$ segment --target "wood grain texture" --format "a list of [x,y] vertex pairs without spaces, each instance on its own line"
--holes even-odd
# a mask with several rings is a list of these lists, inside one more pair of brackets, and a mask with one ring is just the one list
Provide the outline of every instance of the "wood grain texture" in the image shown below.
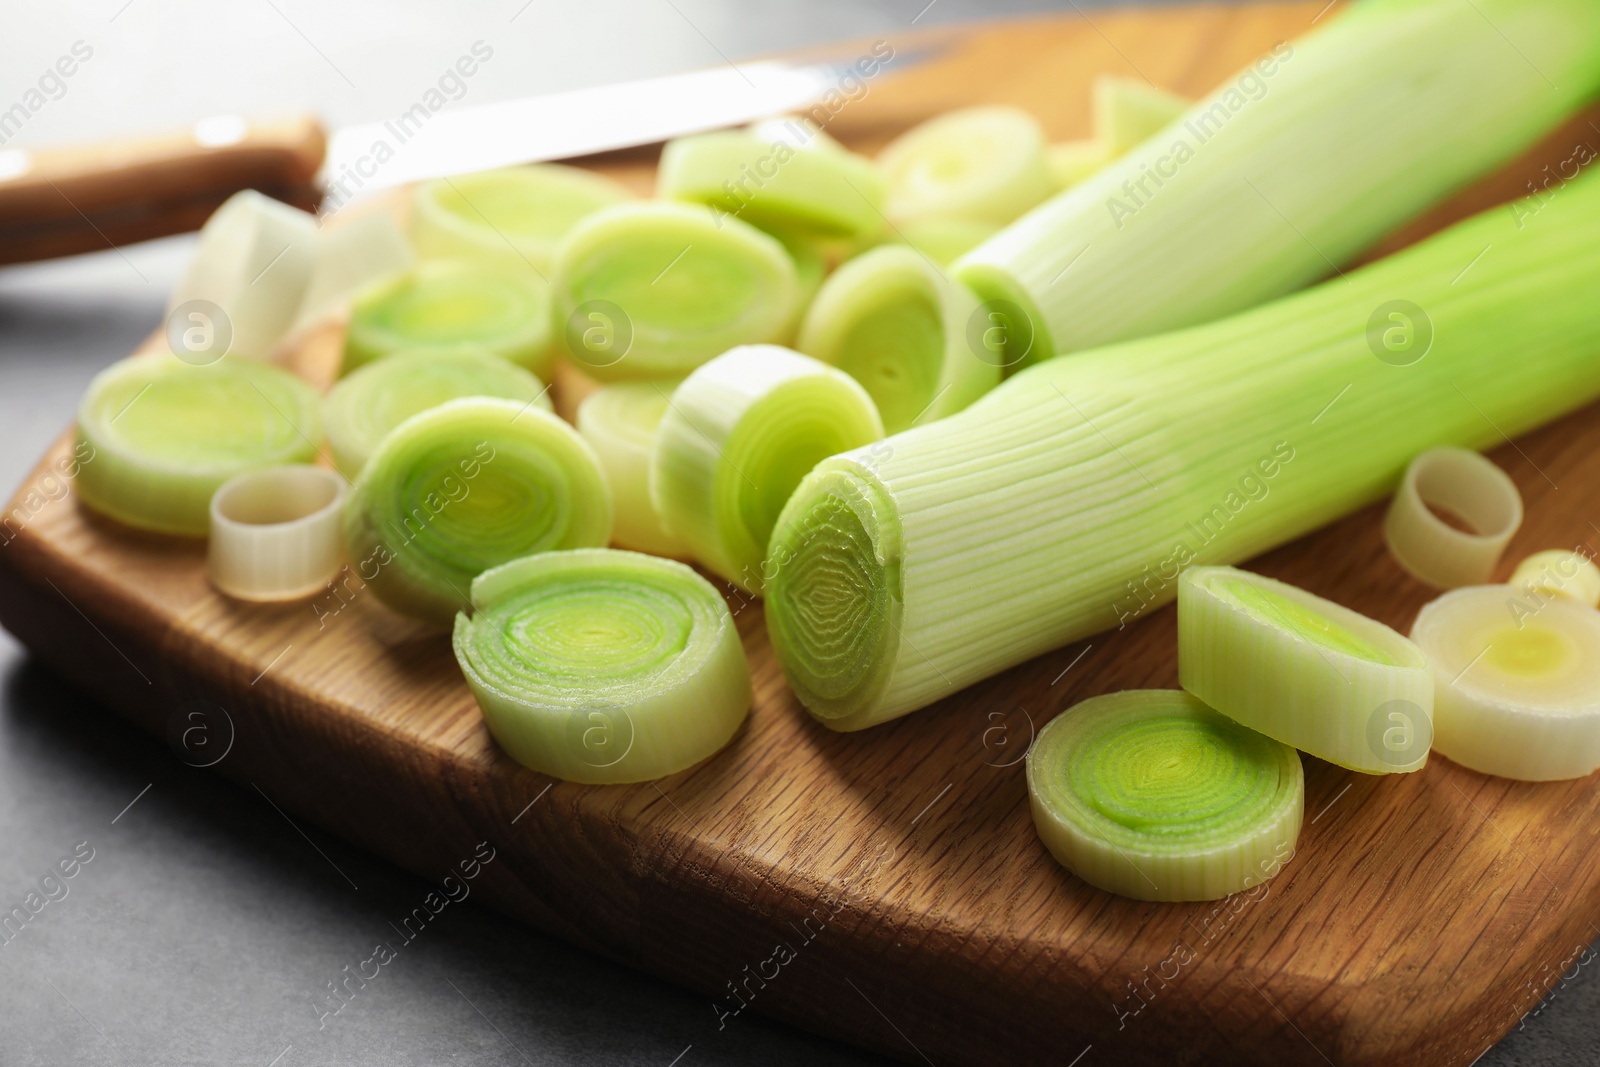
[[[200,700],[224,707],[237,735],[217,771],[259,787],[277,804],[427,876],[440,876],[485,839],[500,851],[476,884],[493,906],[575,942],[705,993],[709,1024],[742,1025],[735,1008],[773,1015],[913,1063],[1067,1064],[1092,1044],[1083,1064],[1469,1064],[1539,999],[1530,983],[1600,935],[1600,788],[1594,780],[1534,785],[1487,778],[1435,757],[1421,774],[1365,777],[1307,758],[1307,822],[1296,859],[1260,893],[1219,904],[1145,905],[1088,888],[1051,860],[1032,832],[1020,759],[1033,732],[1063,707],[1105,690],[1177,684],[1172,609],[1018,667],[915,715],[862,733],[840,736],[810,721],[785,687],[767,643],[759,605],[731,599],[754,672],[753,715],[724,752],[692,770],[642,786],[588,787],[557,782],[517,766],[497,750],[441,636],[386,612],[369,594],[266,608],[229,602],[206,586],[201,545],[123,531],[81,510],[49,468],[63,441],[22,488],[0,527],[0,620],[49,665],[154,733],[167,733]],[[979,101],[1020,103],[1040,115],[1058,137],[1087,133],[1087,85],[1097,70],[1141,71],[1154,82],[1198,94],[1276,40],[1301,33],[1323,5],[1307,4],[1179,9],[1024,22],[937,36],[950,50],[942,63],[879,81],[831,127],[847,142],[867,148],[939,109]],[[1600,545],[1600,410],[1591,408],[1493,453],[1524,491],[1529,517],[1507,558],[1554,546]],[[1382,548],[1379,508],[1370,508],[1251,565],[1405,630],[1430,593],[1403,575]],[[644,189],[652,156],[638,151],[591,162]],[[1478,198],[1516,187],[1538,167],[1539,152]],[[324,332],[301,348],[308,368],[323,360],[338,336]]]

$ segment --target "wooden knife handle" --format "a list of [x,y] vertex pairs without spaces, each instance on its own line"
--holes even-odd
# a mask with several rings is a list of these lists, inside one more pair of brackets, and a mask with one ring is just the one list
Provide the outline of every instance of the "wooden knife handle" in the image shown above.
[[321,197],[314,180],[325,154],[326,136],[318,120],[304,116],[248,122],[233,115],[203,119],[187,131],[78,145],[30,149],[0,148],[0,263],[22,262],[100,249],[196,229],[231,194],[250,187],[306,210],[315,210]]

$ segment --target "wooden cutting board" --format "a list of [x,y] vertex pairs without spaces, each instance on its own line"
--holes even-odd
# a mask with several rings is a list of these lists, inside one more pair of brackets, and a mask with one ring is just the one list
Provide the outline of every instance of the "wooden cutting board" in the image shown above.
[[[1020,760],[1033,733],[1058,711],[1087,696],[1121,688],[1176,685],[1173,611],[1040,658],[897,723],[840,736],[812,723],[786,689],[765,637],[760,605],[732,601],[754,672],[754,713],[726,750],[697,768],[651,784],[600,788],[561,783],[517,766],[495,748],[443,637],[389,614],[367,595],[274,607],[226,601],[205,584],[201,545],[120,530],[82,511],[47,466],[66,454],[63,442],[23,485],[0,531],[0,620],[45,662],[198,762],[258,787],[280,806],[431,878],[444,876],[486,839],[499,851],[474,890],[505,913],[706,994],[708,1027],[741,1025],[742,1012],[761,1012],[918,1064],[1469,1064],[1537,1003],[1536,987],[1600,934],[1600,782],[1522,784],[1473,774],[1437,756],[1421,774],[1367,778],[1308,758],[1306,824],[1296,859],[1260,893],[1217,904],[1154,905],[1124,900],[1087,887],[1048,858],[1031,826]],[[892,38],[898,53],[931,43],[947,50],[937,63],[896,76],[892,62],[829,127],[846,142],[869,150],[908,125],[945,108],[986,101],[1029,107],[1061,138],[1088,134],[1087,87],[1096,71],[1140,72],[1155,83],[1198,95],[1278,40],[1302,34],[1323,7],[1318,3],[1102,12]],[[1529,518],[1508,555],[1600,542],[1600,411],[1589,409],[1494,453],[1525,493]],[[1252,565],[1405,630],[1428,595],[1385,555],[1376,507],[1259,559]],[[1530,159],[1390,242],[1401,243],[1473,208],[1513,196],[1544,159],[1569,155],[1578,125]],[[595,166],[648,188],[652,152],[595,160]]]

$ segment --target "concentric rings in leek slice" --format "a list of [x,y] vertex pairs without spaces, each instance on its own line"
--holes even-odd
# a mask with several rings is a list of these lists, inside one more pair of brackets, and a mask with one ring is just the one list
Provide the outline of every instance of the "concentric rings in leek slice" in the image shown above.
[[1600,767],[1600,611],[1557,594],[1531,595],[1523,587],[1489,585],[1460,588],[1440,596],[1422,609],[1410,634],[1431,660],[1435,685],[1434,748],[1452,761],[1483,773],[1522,780],[1541,781],[1585,777]]
[[1383,624],[1285,583],[1229,567],[1191,567],[1182,572],[1178,592],[1179,676],[1183,687],[1220,712],[1261,733],[1342,767],[1373,774],[1420,770],[1425,765],[1433,734],[1433,682],[1427,658],[1413,642]]
[[790,326],[798,293],[795,264],[779,241],[735,217],[716,218],[704,207],[668,202],[642,202],[613,206],[582,221],[558,250],[555,277],[557,324],[564,333],[565,351],[583,373],[607,381],[681,376],[737,344],[772,341]]
[[1047,159],[1045,134],[1037,120],[1020,108],[988,106],[951,111],[917,126],[887,145],[876,159],[888,182],[886,211],[896,223],[933,217],[962,218],[1004,226],[1056,192],[1057,186]]
[[777,345],[751,345],[733,349],[690,374],[673,394],[655,437],[650,476],[651,498],[668,532],[685,541],[697,561],[749,593],[761,593],[768,542],[781,510],[802,479],[821,459],[881,439],[884,429],[870,397],[852,378],[836,369]]
[[541,163],[443,178],[419,185],[414,195],[410,234],[420,256],[427,259],[469,258],[532,270],[548,278],[557,245],[570,229],[590,213],[632,197],[626,188],[594,172],[559,164]]
[[359,576],[392,608],[425,620],[445,623],[467,603],[471,580],[487,569],[528,554],[556,549],[603,546],[610,538],[613,512],[610,491],[595,453],[569,425],[531,402],[474,397],[450,401],[411,417],[384,438],[355,483],[345,506],[345,541],[350,558]]
[[577,410],[576,428],[595,450],[612,488],[617,513],[612,541],[618,546],[662,556],[688,558],[691,552],[683,541],[667,533],[650,498],[649,483],[651,453],[656,432],[678,382],[674,380],[642,382],[624,382],[601,387],[586,397]]
[[549,286],[529,273],[504,270],[490,265],[457,260],[429,262],[362,292],[354,302],[346,335],[342,373],[347,373],[374,360],[408,350],[476,347],[547,376],[552,349]]
[[474,396],[499,397],[552,410],[547,388],[527,370],[485,352],[466,350],[436,352],[425,350],[395,355],[361,367],[335,384],[323,401],[323,415],[328,440],[336,466],[347,478],[355,479],[383,438],[409,417],[451,400]]
[[457,615],[453,641],[456,657],[496,740],[519,763],[563,779],[592,784],[640,782],[680,771],[712,755],[727,743],[748,713],[752,686],[740,639],[726,604],[709,582],[683,564],[631,552],[591,549],[537,554],[491,569],[472,582],[472,616]]
[[764,136],[754,130],[710,132],[667,141],[662,153],[658,175],[658,194],[664,198],[706,204],[759,227],[793,229],[822,235],[862,237],[883,227],[884,180],[870,160],[843,149],[824,134],[810,134],[797,123],[789,136]]
[[1026,758],[1027,780],[1036,831],[1057,860],[1091,885],[1134,899],[1158,901],[1215,900],[1252,887],[1274,876],[1292,858],[1303,817],[1304,781],[1300,758],[1293,748],[1245,728],[1183,691],[1150,690],[1110,693],[1084,701],[1058,715],[1040,731]]
[[979,306],[974,294],[943,275],[919,252],[901,245],[885,245],[846,262],[824,284],[802,322],[797,348],[852,375],[874,400],[887,432],[894,433],[959,411],[1000,382],[1000,368],[992,360],[979,358],[969,346],[968,325]]
[[162,354],[129,358],[96,375],[78,406],[77,426],[78,455],[88,455],[76,480],[77,494],[87,506],[127,525],[184,536],[204,536],[209,528],[209,508],[212,494],[233,476],[254,468],[313,461],[321,435],[317,395],[302,379],[273,366],[231,357],[206,365],[193,365]]

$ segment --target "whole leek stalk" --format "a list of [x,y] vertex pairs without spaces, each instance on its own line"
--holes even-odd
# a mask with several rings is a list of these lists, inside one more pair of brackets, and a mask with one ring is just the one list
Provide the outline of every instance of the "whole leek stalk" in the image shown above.
[[1227,320],[1031,367],[954,416],[819,463],[788,502],[768,547],[767,619],[777,656],[802,703],[831,727],[853,730],[907,713],[1051,648],[1127,622],[1175,596],[1182,566],[1243,560],[1325,524],[1392,491],[1411,456],[1443,442],[1483,449],[1600,396],[1600,182],[1580,178],[1554,193],[1532,219],[1495,209],[1384,261]]
[[1029,338],[1025,362],[1210,321],[1303,287],[1334,272],[1390,230],[1526,150],[1600,88],[1600,5],[1590,0],[1367,0],[1302,40],[1278,46],[1161,132],[1091,177],[1048,201],[957,261],[956,275],[1005,313],[1032,319],[1032,333],[1014,325],[1018,348]]

